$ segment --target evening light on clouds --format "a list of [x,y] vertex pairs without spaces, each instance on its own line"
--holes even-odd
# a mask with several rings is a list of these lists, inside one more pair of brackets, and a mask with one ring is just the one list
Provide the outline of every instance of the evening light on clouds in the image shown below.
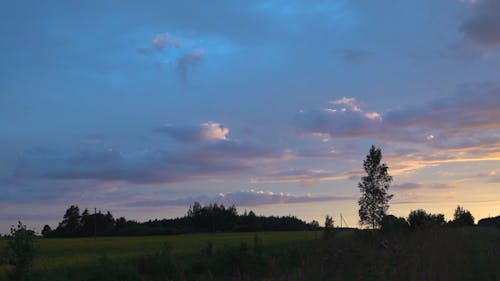
[[449,220],[457,203],[464,206],[478,218],[500,214],[500,2],[495,0],[351,1],[165,1],[159,2],[43,1],[5,2],[1,10],[0,73],[0,217],[2,234],[20,219],[39,232],[44,224],[55,225],[68,205],[109,210],[117,217],[141,220],[182,216],[193,202],[235,204],[239,210],[252,209],[258,214],[295,215],[302,219],[322,221],[327,213],[337,217],[341,212],[351,226],[357,225],[358,182],[363,173],[362,162],[372,144],[380,147],[394,181],[389,191],[394,194],[389,213],[404,217],[411,209],[424,208],[433,213],[444,213]]

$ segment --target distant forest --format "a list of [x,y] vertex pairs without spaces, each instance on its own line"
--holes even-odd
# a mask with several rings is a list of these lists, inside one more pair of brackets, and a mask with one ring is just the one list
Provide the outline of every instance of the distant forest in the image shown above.
[[215,203],[203,206],[196,201],[189,209],[185,216],[171,219],[158,219],[141,222],[129,220],[123,217],[115,219],[109,211],[105,213],[100,212],[91,213],[86,208],[81,214],[79,207],[75,205],[70,206],[66,211],[62,220],[54,230],[49,225],[45,225],[42,231],[43,237],[78,237],[105,236],[135,236],[193,233],[200,232],[232,232],[275,231],[316,230],[321,228],[316,220],[308,223],[293,216],[257,216],[252,210],[239,215],[235,206],[226,207]]
[[[49,225],[45,225],[41,234],[45,237],[82,237],[103,236],[136,236],[177,234],[211,232],[244,232],[267,231],[297,231],[322,229],[316,220],[308,223],[293,216],[257,216],[252,210],[239,215],[235,206],[226,207],[215,203],[202,206],[199,202],[195,202],[183,217],[168,219],[157,219],[144,222],[139,222],[122,217],[115,219],[109,211],[105,213],[100,212],[91,213],[86,208],[81,214],[79,207],[75,205],[70,206],[66,211],[62,220],[54,230]],[[388,215],[381,221],[381,230],[386,231],[398,231],[413,230],[433,227],[474,225],[474,219],[470,213],[458,206],[456,211],[454,220],[446,222],[443,214],[431,214],[421,210],[412,211],[407,218]],[[495,226],[500,227],[500,216],[489,218],[484,218],[478,221],[477,226]],[[333,220],[326,226],[333,227]],[[328,215],[326,221],[332,220]]]

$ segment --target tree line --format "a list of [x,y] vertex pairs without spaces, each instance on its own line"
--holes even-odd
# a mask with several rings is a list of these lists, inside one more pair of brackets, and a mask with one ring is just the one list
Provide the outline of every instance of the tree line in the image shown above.
[[[458,227],[475,226],[474,218],[470,212],[459,205],[458,205],[454,212],[453,219],[446,221],[444,214],[435,214],[429,213],[422,209],[415,210],[411,211],[406,219],[403,217],[397,217],[393,215],[388,215],[384,216],[380,223],[381,231],[386,232],[413,231],[442,227]],[[492,218],[484,218],[478,221],[477,225],[485,227],[495,226],[500,227],[500,216]]]
[[319,223],[315,221],[308,223],[293,216],[258,216],[252,211],[239,214],[234,205],[228,207],[214,203],[205,205],[195,202],[183,217],[168,219],[158,219],[139,222],[122,217],[115,219],[109,211],[104,214],[100,211],[91,213],[86,208],[81,214],[78,205],[71,205],[66,211],[62,220],[54,230],[49,225],[45,225],[42,231],[43,237],[80,237],[103,236],[134,236],[175,234],[205,232],[282,231],[307,230],[316,230],[320,228]]
[[[363,163],[363,167],[366,175],[362,177],[358,185],[361,195],[358,201],[359,207],[359,221],[360,225],[367,225],[373,229],[380,228],[384,231],[405,230],[403,229],[416,230],[444,226],[474,226],[474,218],[470,212],[459,205],[455,210],[453,220],[446,222],[443,214],[431,214],[422,209],[415,210],[411,211],[407,219],[386,214],[389,208],[389,202],[393,196],[388,191],[393,178],[388,173],[388,167],[385,163],[381,163],[382,157],[381,149],[372,145]],[[481,226],[500,226],[500,216],[493,218],[487,218],[481,219],[477,224]]]
[[[73,205],[68,208],[57,228],[53,230],[46,224],[41,234],[46,237],[73,237],[152,235],[177,234],[199,232],[260,231],[311,230],[320,229],[319,223],[315,221],[307,223],[294,216],[258,216],[252,211],[239,214],[234,205],[227,207],[214,203],[203,206],[196,201],[183,217],[170,219],[152,220],[141,222],[126,219],[122,217],[115,219],[109,211],[104,214],[99,211],[92,214],[86,209],[80,214],[79,206]],[[474,218],[469,211],[460,206],[456,208],[453,220],[446,222],[443,214],[431,214],[422,209],[411,211],[407,218],[388,215],[389,203],[393,196],[388,190],[393,179],[388,172],[388,166],[382,162],[382,150],[372,145],[366,158],[363,162],[363,168],[366,173],[358,184],[361,195],[358,201],[359,207],[359,223],[373,229],[380,228],[385,231],[390,231],[400,229],[408,229],[415,230],[447,225],[452,226],[474,226]],[[500,225],[500,216],[495,218],[486,218],[479,221],[478,225],[485,226]],[[333,229],[333,218],[326,215],[325,230]]]

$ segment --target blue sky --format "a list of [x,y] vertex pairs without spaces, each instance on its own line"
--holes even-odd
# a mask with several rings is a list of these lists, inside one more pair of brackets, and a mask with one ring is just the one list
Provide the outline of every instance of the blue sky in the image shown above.
[[54,227],[70,204],[111,211],[115,215],[139,220],[183,215],[192,201],[232,203],[241,209],[252,209],[261,214],[294,214],[303,219],[323,222],[325,214],[343,214],[351,225],[357,225],[357,182],[362,173],[361,164],[371,144],[380,146],[394,179],[391,212],[402,216],[419,207],[450,216],[456,204],[464,204],[477,218],[500,213],[500,35],[500,4],[495,0],[396,1],[214,1],[116,2],[87,1],[83,3],[25,1],[6,3],[1,12],[0,71],[0,190],[0,231],[4,232],[19,219],[38,230],[47,222]]

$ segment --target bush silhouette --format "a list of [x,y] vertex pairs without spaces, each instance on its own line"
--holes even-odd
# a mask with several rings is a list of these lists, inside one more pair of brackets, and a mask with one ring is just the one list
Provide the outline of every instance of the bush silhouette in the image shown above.
[[35,254],[34,237],[34,231],[28,229],[19,221],[16,229],[13,225],[10,231],[10,236],[8,236],[7,248],[7,252],[8,258],[11,264],[15,266],[13,273],[12,280],[26,280],[32,265]]
[[445,224],[444,214],[435,214],[427,213],[424,209],[420,209],[411,211],[408,217],[408,222],[412,230],[415,230],[428,228],[441,226]]
[[450,222],[452,225],[457,226],[470,226],[474,225],[474,218],[470,212],[459,205],[458,205],[454,213],[454,220]]
[[484,218],[478,221],[478,225],[480,226],[495,227],[493,226],[500,227],[500,216],[495,216],[497,217],[485,218]]
[[401,217],[397,217],[393,215],[387,215],[382,219],[381,224],[381,231],[385,233],[391,233],[407,231],[409,229],[409,225],[405,218]]

